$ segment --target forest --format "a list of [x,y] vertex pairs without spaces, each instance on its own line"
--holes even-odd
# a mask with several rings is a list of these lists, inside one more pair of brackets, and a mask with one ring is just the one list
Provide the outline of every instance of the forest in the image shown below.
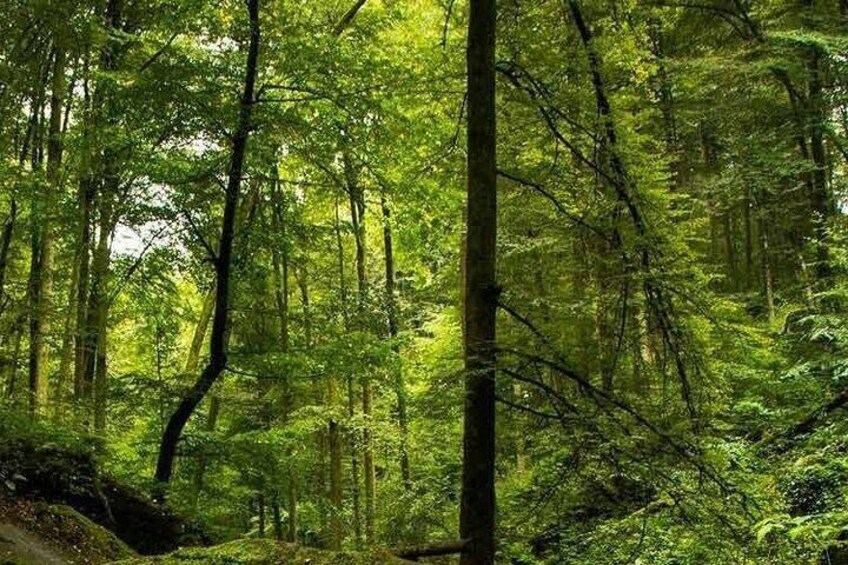
[[484,565],[848,565],[848,0],[0,0],[0,561],[3,565],[78,564],[352,565],[413,563]]

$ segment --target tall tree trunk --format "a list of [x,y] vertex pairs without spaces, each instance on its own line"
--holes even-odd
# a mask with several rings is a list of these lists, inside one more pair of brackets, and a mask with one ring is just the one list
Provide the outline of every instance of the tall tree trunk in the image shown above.
[[86,308],[87,317],[84,333],[85,342],[84,353],[83,388],[87,391],[86,400],[88,404],[89,413],[93,418],[95,432],[101,433],[105,430],[106,398],[107,393],[106,370],[106,330],[108,315],[108,300],[107,286],[110,263],[110,239],[115,226],[114,221],[114,199],[117,177],[113,171],[103,176],[108,179],[98,197],[98,212],[99,216],[97,242],[93,255],[90,277],[90,291]]
[[[35,414],[40,413],[47,402],[48,388],[46,360],[47,353],[44,341],[45,330],[49,331],[48,313],[45,307],[48,303],[41,299],[42,290],[52,291],[49,276],[45,282],[42,253],[44,249],[43,240],[47,232],[43,228],[44,224],[50,226],[47,217],[53,211],[48,209],[48,201],[50,197],[51,189],[48,182],[46,186],[37,186],[32,198],[30,275],[29,280],[29,334],[29,400],[28,405],[30,413]],[[32,141],[31,162],[32,172],[39,171],[42,162],[44,85],[42,85],[36,98],[35,109],[33,113],[35,126]],[[43,188],[43,195],[38,194],[38,188]]]
[[[40,257],[41,267],[40,288],[38,294],[38,314],[40,322],[40,331],[37,340],[31,346],[35,348],[34,355],[37,365],[34,370],[38,373],[36,380],[44,382],[45,396],[42,401],[46,401],[49,349],[45,340],[52,329],[53,307],[53,278],[55,246],[53,220],[58,195],[61,189],[61,164],[63,152],[63,132],[62,128],[65,96],[67,92],[66,69],[66,53],[60,46],[54,49],[51,91],[50,116],[48,130],[46,178],[43,220],[42,227]],[[61,396],[60,389],[57,396]]]
[[[280,325],[279,332],[280,347],[283,354],[287,355],[290,351],[289,318],[289,247],[287,237],[287,226],[285,214],[286,204],[284,197],[280,189],[276,166],[272,173],[273,181],[272,233],[282,238],[282,253],[277,244],[272,243],[272,260],[274,273],[275,291],[275,297]],[[289,471],[287,479],[287,496],[288,524],[286,540],[290,542],[295,542],[297,538],[297,478],[294,472],[294,466],[289,464]],[[284,377],[283,403],[281,417],[286,423],[294,407],[294,401],[291,375],[287,373]],[[290,451],[287,455],[292,456]]]
[[16,199],[13,196],[10,201],[9,213],[3,226],[2,233],[0,236],[0,313],[1,315],[6,306],[5,283],[11,245],[13,239],[15,226],[17,221],[18,208]]
[[751,209],[753,204],[750,192],[750,187],[746,185],[744,192],[744,197],[742,203],[743,226],[744,236],[744,267],[743,290],[747,291],[752,288],[754,281],[753,240],[753,227],[751,219]]
[[265,497],[263,492],[259,491],[256,496],[258,519],[258,536],[261,538],[265,537],[266,514],[266,510]]
[[[78,352],[77,362],[80,373],[75,379],[79,384],[86,424],[93,418],[95,431],[101,434],[105,429],[106,399],[107,390],[106,375],[106,327],[108,312],[107,282],[110,262],[110,239],[116,223],[115,205],[120,183],[116,150],[108,144],[91,151],[89,156],[99,160],[96,169],[91,162],[86,164],[86,185],[83,198],[90,198],[83,212],[86,216],[97,209],[97,241],[92,254],[84,316],[84,324],[80,339],[83,347]],[[103,121],[111,125],[116,124],[115,107],[108,86],[100,82],[92,103],[93,123],[87,125],[92,129]],[[115,32],[121,28],[123,0],[107,0],[103,16],[104,27]],[[99,67],[105,71],[117,71],[119,58],[117,42],[110,39],[100,51]],[[94,240],[94,234],[86,231],[89,227],[84,224],[81,228],[83,241]],[[88,95],[86,90],[86,106],[88,103]]]
[[[780,74],[779,78],[786,91],[790,106],[794,127],[793,132],[801,161],[805,164],[810,162],[811,158],[807,135],[803,105],[794,86],[786,75]],[[802,180],[804,184],[807,197],[812,204],[815,195],[814,180],[814,175],[806,170],[802,175]],[[792,237],[796,252],[802,252],[803,244],[803,236],[799,237]],[[804,227],[805,233],[811,225],[805,218]]]
[[594,266],[597,297],[595,309],[595,340],[597,344],[598,371],[602,389],[607,392],[612,392],[614,387],[614,367],[617,354],[617,345],[615,337],[616,299],[612,281],[618,278],[614,276],[611,266],[606,259],[611,251],[605,242],[597,242],[601,248]]
[[739,286],[738,265],[735,242],[733,220],[733,209],[729,199],[725,197],[725,203],[722,218],[725,257],[727,266],[727,289],[733,291],[738,290]]
[[668,72],[665,48],[665,35],[659,20],[651,19],[648,23],[648,35],[650,42],[650,50],[655,59],[657,71],[655,91],[659,101],[659,107],[662,117],[665,141],[665,145],[670,157],[671,189],[674,190],[682,186],[685,167],[684,157],[681,155],[672,82]]
[[[203,491],[205,475],[208,465],[209,459],[208,455],[205,451],[200,454],[192,480],[191,506],[196,506],[201,492]],[[208,434],[213,433],[216,428],[221,406],[220,397],[216,395],[212,395],[209,400],[209,409],[203,430]]]
[[[328,438],[330,457],[330,490],[329,495],[331,507],[331,524],[330,549],[340,549],[343,541],[344,531],[342,518],[343,508],[343,453],[342,436],[340,424],[336,417],[331,416],[328,426]],[[344,328],[349,326],[347,308],[347,294],[345,280],[344,253],[339,214],[339,203],[336,197],[334,230],[336,236],[339,277],[339,294]],[[335,412],[339,404],[337,378],[332,374],[328,379],[327,402],[331,412]]]
[[383,227],[386,305],[388,334],[391,341],[391,346],[397,362],[394,385],[396,398],[400,445],[400,468],[405,490],[410,491],[412,487],[408,451],[408,429],[407,394],[402,364],[401,366],[397,340],[399,328],[398,319],[398,310],[395,295],[395,273],[391,216],[391,212],[384,196],[381,196],[381,206],[383,217]]
[[[339,422],[336,418],[331,418],[328,425],[328,438],[330,457],[330,490],[329,495],[331,506],[330,549],[341,549],[344,533],[342,516],[343,508],[343,475],[342,452],[342,440]],[[338,389],[335,377],[330,377],[328,381],[328,404],[333,410],[338,404]]]
[[768,232],[768,227],[764,219],[760,218],[760,229],[763,285],[763,291],[766,301],[767,316],[770,324],[773,324],[775,319],[775,305],[773,285],[773,276],[771,266],[771,262]]
[[60,354],[60,362],[56,384],[54,404],[54,414],[57,418],[63,413],[64,407],[68,400],[66,388],[70,379],[73,360],[74,323],[78,305],[76,300],[80,274],[79,255],[75,252],[68,291],[67,308],[64,319],[62,343]]
[[[184,369],[185,375],[194,374],[199,367],[202,348],[207,334],[215,303],[215,289],[211,288],[204,296],[199,317],[188,352]],[[203,450],[199,456],[193,475],[190,502],[191,507],[196,507],[201,493],[203,489],[205,473],[208,466],[208,454]],[[214,433],[220,409],[220,398],[214,394],[210,397],[207,416],[203,430],[208,433]]]
[[[322,536],[328,529],[326,507],[323,500],[326,496],[327,480],[327,468],[328,446],[326,429],[320,429],[315,434],[315,446],[318,454],[315,472],[316,480],[313,492],[317,493],[321,502],[318,507],[320,527],[319,531]],[[297,283],[299,287],[302,312],[302,320],[304,335],[304,343],[307,350],[312,350],[312,327],[311,308],[308,283],[308,272],[305,258],[296,273]],[[315,406],[320,406],[327,401],[321,389],[320,381],[317,375],[312,375],[312,384],[313,401]]]
[[[351,495],[353,507],[353,520],[354,538],[355,546],[358,551],[362,546],[362,514],[360,484],[360,474],[357,440],[352,429],[348,429],[348,438],[350,458],[351,486]],[[348,375],[347,380],[348,420],[352,422],[355,417],[356,395],[356,385],[355,380],[352,375]]]
[[177,444],[185,425],[197,406],[223,371],[227,362],[227,340],[229,317],[229,290],[232,261],[235,217],[240,191],[246,148],[252,124],[251,120],[257,71],[260,35],[259,16],[259,0],[247,0],[250,34],[246,66],[244,89],[241,100],[237,127],[232,142],[232,152],[225,198],[225,205],[218,253],[215,263],[217,276],[215,310],[210,340],[210,356],[208,364],[190,391],[182,400],[168,422],[162,437],[157,464],[155,478],[160,483],[166,483],[171,479]]
[[[77,300],[80,281],[80,263],[81,255],[79,247],[79,236],[75,242],[77,246],[73,253],[70,283],[68,288],[67,307],[64,319],[62,345],[60,356],[60,362],[56,389],[57,391],[54,414],[57,419],[63,414],[66,406],[75,394],[68,390],[68,384],[71,379],[74,360],[74,343],[76,312],[80,306]],[[66,98],[62,128],[62,135],[63,139],[67,130],[73,101],[73,94],[76,88],[76,81],[71,81]],[[83,89],[87,91],[87,76],[83,83]],[[84,107],[87,108],[87,97],[85,97]]]
[[272,511],[272,520],[274,531],[274,538],[279,541],[283,541],[283,531],[281,511],[279,499],[279,493],[275,492],[271,503]]
[[13,405],[15,404],[17,387],[17,380],[20,361],[22,339],[24,333],[26,322],[26,314],[17,315],[11,331],[14,337],[14,344],[12,350],[12,355],[9,361],[9,371],[7,379],[6,397],[11,400]]
[[[200,365],[201,354],[213,313],[216,300],[216,290],[213,286],[204,295],[200,313],[186,359],[183,372],[187,375],[194,374]],[[205,451],[200,453],[193,475],[192,482],[194,487],[191,494],[191,506],[195,508],[203,488],[205,473],[208,467],[208,455]],[[214,394],[209,398],[207,418],[205,422],[204,431],[210,433],[215,432],[221,405],[220,397]],[[243,201],[237,215],[237,222],[240,230],[248,221],[253,203],[254,197],[258,197],[258,191],[254,191],[251,196]]]
[[831,272],[827,236],[827,225],[833,211],[828,180],[828,156],[824,145],[825,125],[828,119],[824,98],[822,80],[821,54],[818,48],[813,47],[808,60],[809,115],[808,120],[810,135],[810,148],[814,167],[813,174],[813,184],[812,207],[814,215],[814,232],[816,240],[816,278],[820,280],[829,276]]
[[91,264],[90,264],[92,232],[91,214],[95,196],[95,183],[89,163],[79,184],[79,194],[78,263],[78,284],[76,290],[76,298],[77,308],[75,313],[74,346],[74,395],[77,402],[85,404],[90,394],[88,383],[85,372],[88,354],[87,350],[88,340],[86,333],[87,327]]
[[[365,213],[365,200],[364,189],[359,183],[350,159],[346,153],[344,163],[350,201],[350,207],[356,252],[356,264],[358,299],[357,304],[357,324],[361,330],[367,330],[369,325],[366,319],[368,314],[367,307],[368,286],[366,274]],[[362,406],[364,422],[363,435],[363,467],[365,494],[365,537],[367,545],[374,543],[375,525],[375,500],[376,480],[374,464],[372,433],[372,415],[373,393],[369,374],[363,374],[361,379],[362,393]]]
[[196,372],[200,362],[200,358],[204,341],[205,341],[215,304],[215,289],[211,288],[204,296],[198,320],[189,349],[184,368],[184,373],[189,374]]
[[495,270],[497,230],[496,135],[495,100],[495,43],[496,9],[495,0],[471,0],[467,50],[467,200],[465,318],[465,391],[462,486],[460,516],[460,537],[471,541],[460,559],[461,565],[493,565],[495,552],[495,416],[496,314],[498,295]]

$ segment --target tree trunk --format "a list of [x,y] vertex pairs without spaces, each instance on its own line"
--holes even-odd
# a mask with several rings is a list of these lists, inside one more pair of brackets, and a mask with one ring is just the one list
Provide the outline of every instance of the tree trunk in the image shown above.
[[[193,486],[192,493],[192,506],[196,506],[200,494],[203,490],[205,474],[208,466],[208,456],[204,450],[199,457],[192,482]],[[220,398],[215,395],[211,395],[209,403],[209,409],[204,428],[204,431],[210,434],[215,431],[220,410]],[[195,365],[194,370],[197,370]]]
[[[356,252],[356,264],[358,299],[357,304],[357,324],[361,330],[367,330],[369,325],[366,319],[368,314],[367,307],[368,286],[366,277],[365,213],[365,202],[364,189],[360,186],[350,159],[345,153],[344,168],[350,200],[350,207]],[[374,464],[372,433],[372,415],[373,395],[370,376],[364,373],[361,378],[362,394],[362,406],[364,423],[363,436],[363,465],[365,496],[365,542],[370,545],[374,542],[375,506],[375,498],[376,482]]]
[[824,99],[822,83],[821,54],[814,46],[808,60],[809,110],[808,122],[810,131],[810,149],[814,167],[812,205],[814,216],[814,233],[816,240],[816,278],[820,280],[828,277],[831,273],[827,236],[827,225],[833,211],[828,180],[828,158],[824,143],[824,125],[828,119]]
[[727,268],[727,289],[733,291],[738,290],[738,282],[739,282],[734,234],[733,221],[732,206],[728,198],[725,197],[725,204],[722,219],[725,257]]
[[[329,495],[331,506],[331,525],[330,548],[336,550],[341,549],[344,533],[342,517],[343,492],[342,441],[340,426],[336,419],[331,418],[328,427],[328,439],[330,455],[330,491]],[[331,377],[328,382],[328,403],[332,410],[338,403],[338,392],[335,378]]]
[[274,538],[279,541],[283,541],[283,531],[281,511],[278,492],[274,492],[271,503],[272,517],[272,521],[274,532]]
[[[285,215],[286,203],[280,190],[276,166],[273,172],[272,231],[275,236],[279,235],[282,239],[282,253],[276,244],[272,243],[272,258],[275,288],[275,297],[280,325],[279,332],[280,347],[283,354],[287,355],[290,351],[289,320],[289,249],[287,238],[287,225]],[[287,502],[288,518],[287,541],[294,542],[297,538],[297,478],[294,472],[294,465],[289,465],[289,473],[287,479]],[[285,424],[294,408],[294,401],[291,375],[284,375],[284,394],[281,418]],[[291,457],[291,451],[286,454]]]
[[760,231],[762,263],[763,291],[766,301],[767,316],[770,324],[773,324],[775,320],[775,305],[773,285],[773,276],[771,266],[771,261],[768,232],[768,227],[765,221],[761,217],[760,222]]
[[251,117],[254,101],[254,92],[257,70],[260,34],[259,19],[259,0],[247,0],[250,33],[244,89],[241,100],[237,126],[232,143],[232,153],[225,198],[225,205],[218,253],[215,263],[217,276],[215,310],[210,340],[210,356],[208,364],[188,394],[184,397],[171,417],[162,436],[155,478],[160,483],[166,483],[171,479],[177,444],[185,425],[199,403],[222,373],[227,363],[227,346],[230,273],[232,264],[235,216],[239,197],[246,148],[251,127]]
[[[351,490],[353,509],[353,525],[355,546],[358,551],[362,546],[362,515],[359,468],[358,449],[356,437],[352,430],[348,428],[348,438],[351,470]],[[348,375],[347,379],[348,409],[348,417],[349,421],[353,421],[355,414],[356,397],[355,386],[355,381],[352,375]]]
[[61,165],[63,150],[63,133],[62,128],[65,96],[67,92],[65,72],[66,66],[66,54],[62,48],[56,48],[54,52],[51,89],[50,116],[48,130],[46,179],[43,217],[40,255],[41,267],[40,288],[38,294],[38,306],[37,310],[40,321],[39,339],[33,344],[36,349],[34,355],[37,361],[36,371],[40,373],[36,378],[44,382],[45,396],[43,400],[46,401],[49,349],[45,341],[52,328],[53,308],[53,279],[55,244],[53,222],[57,198],[61,188]]
[[[31,414],[40,413],[47,401],[46,344],[44,344],[44,322],[48,322],[44,307],[46,303],[39,298],[42,289],[50,290],[50,281],[43,281],[45,277],[42,258],[44,230],[42,226],[49,223],[46,217],[48,213],[47,201],[51,190],[48,184],[41,199],[37,193],[37,187],[32,197],[30,274],[29,279],[29,328],[30,332],[29,351],[29,397],[28,407]],[[32,172],[37,171],[41,166],[44,85],[42,84],[36,97],[33,114],[34,124],[31,156]]]
[[84,353],[85,364],[83,378],[89,412],[93,416],[95,432],[100,433],[105,430],[106,398],[107,393],[106,350],[106,330],[108,314],[108,295],[106,287],[110,265],[110,239],[115,225],[113,219],[114,204],[113,196],[117,179],[114,173],[105,175],[113,180],[104,184],[104,189],[99,196],[99,216],[98,237],[92,260],[90,290],[87,307]]
[[397,341],[399,328],[397,304],[395,298],[395,274],[392,231],[391,224],[391,213],[386,201],[385,196],[381,196],[381,206],[383,217],[383,233],[384,247],[386,303],[388,334],[392,344],[391,346],[398,365],[395,369],[395,380],[394,385],[396,397],[398,423],[400,438],[400,467],[405,490],[410,491],[412,487],[408,451],[408,429],[407,394],[402,365],[400,361],[399,348]]
[[92,236],[91,223],[91,213],[95,193],[94,182],[89,171],[80,182],[79,191],[79,198],[80,218],[78,248],[79,257],[78,261],[79,267],[76,299],[77,305],[75,320],[74,341],[74,395],[77,402],[85,403],[90,395],[89,388],[85,373],[87,362],[87,348],[88,342],[87,333],[88,305],[88,297],[90,289],[90,248]]
[[74,324],[76,312],[78,305],[76,299],[80,273],[79,256],[77,252],[74,256],[68,292],[67,309],[65,316],[62,335],[62,345],[60,355],[60,362],[56,385],[54,404],[54,414],[57,418],[63,413],[64,407],[68,400],[66,390],[70,377],[73,358]]
[[91,106],[89,70],[88,58],[84,62],[85,77],[82,83],[84,101],[82,121],[82,148],[83,156],[77,195],[78,201],[79,224],[77,230],[77,250],[76,261],[78,266],[77,283],[75,300],[76,305],[73,336],[74,354],[74,400],[79,404],[83,404],[88,395],[85,378],[86,356],[86,322],[88,315],[87,306],[90,278],[90,248],[92,236],[91,215],[96,189],[93,166],[94,157],[90,148],[93,122]]
[[[327,456],[328,446],[326,430],[318,430],[315,434],[315,447],[318,455],[314,471],[316,478],[315,487],[312,491],[317,493],[321,502],[318,506],[319,520],[320,527],[319,532],[323,533],[327,531],[327,521],[326,506],[322,500],[326,496],[327,480]],[[307,350],[312,350],[312,324],[308,282],[308,271],[305,260],[296,271],[296,278],[300,293],[302,313],[302,321],[304,333],[304,343]],[[313,401],[315,406],[320,406],[327,402],[321,388],[320,381],[318,375],[312,375],[312,385]]]
[[743,290],[747,291],[752,288],[754,281],[753,240],[753,228],[751,218],[751,214],[752,200],[750,196],[750,187],[746,185],[744,192],[744,197],[742,203],[743,224],[744,238],[744,271]]
[[[202,347],[207,334],[215,303],[215,288],[208,291],[204,296],[200,314],[184,366],[184,373],[188,375],[196,372],[199,366]],[[205,473],[208,466],[208,457],[206,452],[202,451],[199,456],[192,480],[191,506],[196,507],[201,493],[203,489]],[[212,395],[209,401],[208,412],[204,428],[207,433],[211,433],[215,430],[220,409],[220,400],[218,396]]]
[[187,375],[196,372],[200,362],[200,358],[204,341],[205,341],[215,304],[215,289],[211,288],[204,296],[199,317],[185,363],[184,371]]
[[471,0],[467,52],[467,193],[465,339],[465,391],[462,486],[460,516],[460,537],[471,541],[459,560],[462,565],[493,565],[495,552],[494,528],[495,524],[495,333],[498,292],[495,275],[497,222],[495,83],[495,38],[496,6],[494,0]]
[[17,200],[13,197],[10,201],[10,209],[2,230],[2,236],[0,236],[0,313],[1,315],[6,306],[5,286],[6,274],[8,266],[9,252],[14,234],[14,230],[17,219],[18,210],[17,205]]
[[25,328],[26,318],[26,314],[20,314],[16,319],[13,325],[12,332],[14,336],[14,343],[12,355],[9,364],[9,373],[7,381],[6,397],[11,400],[14,406],[17,389],[17,379],[20,360],[22,340]]
[[258,534],[260,538],[265,537],[266,513],[265,497],[263,492],[257,492],[257,497],[258,529]]
[[[343,486],[342,437],[339,422],[335,417],[331,416],[328,426],[328,439],[330,455],[330,490],[331,516],[331,530],[330,549],[341,549],[344,533],[342,518],[343,506]],[[335,207],[335,231],[337,246],[337,255],[339,274],[339,292],[344,328],[348,327],[347,298],[344,264],[344,253],[339,216],[339,204],[336,198]],[[331,411],[335,411],[339,404],[337,379],[332,374],[328,379],[328,405]]]

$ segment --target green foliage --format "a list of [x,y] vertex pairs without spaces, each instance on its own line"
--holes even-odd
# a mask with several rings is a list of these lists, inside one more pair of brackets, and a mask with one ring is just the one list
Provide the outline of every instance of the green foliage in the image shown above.
[[[848,388],[848,234],[844,223],[848,141],[845,19],[837,1],[700,2],[576,1],[593,39],[582,38],[568,3],[529,0],[498,3],[497,108],[499,158],[497,460],[499,562],[518,564],[813,564],[845,544],[848,477],[843,406],[828,407]],[[392,562],[385,556],[320,552],[263,540],[295,523],[300,545],[327,548],[338,519],[345,550],[365,548],[365,453],[376,461],[375,548],[456,539],[460,493],[463,384],[462,320],[466,101],[464,56],[468,6],[465,2],[368,0],[341,34],[333,30],[353,2],[261,0],[259,77],[236,221],[226,371],[194,413],[181,438],[167,500],[227,543],[135,563],[357,563]],[[151,477],[166,423],[205,366],[225,185],[243,81],[248,23],[242,0],[122,0],[117,24],[105,17],[104,2],[9,0],[0,23],[0,217],[14,228],[0,266],[0,480],[22,446],[43,454],[71,454],[146,492],[158,489]],[[35,419],[27,414],[39,239],[47,216],[55,243],[48,346],[49,407]],[[58,48],[68,52],[57,209],[45,208],[52,63]],[[92,435],[96,402],[74,369],[90,337],[105,356],[90,367],[105,370],[106,427]],[[342,503],[331,499],[330,428],[339,430]],[[386,235],[392,237],[394,293],[386,293]],[[102,323],[93,309],[100,291],[108,298]]]

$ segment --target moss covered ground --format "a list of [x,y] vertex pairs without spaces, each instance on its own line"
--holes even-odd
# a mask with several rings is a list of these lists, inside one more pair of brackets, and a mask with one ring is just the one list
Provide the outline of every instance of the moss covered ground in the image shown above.
[[369,553],[335,552],[306,548],[265,539],[245,539],[206,548],[197,547],[182,549],[164,556],[146,557],[135,558],[121,561],[119,565],[185,565],[189,564],[224,565],[398,565],[411,563],[385,553]]

